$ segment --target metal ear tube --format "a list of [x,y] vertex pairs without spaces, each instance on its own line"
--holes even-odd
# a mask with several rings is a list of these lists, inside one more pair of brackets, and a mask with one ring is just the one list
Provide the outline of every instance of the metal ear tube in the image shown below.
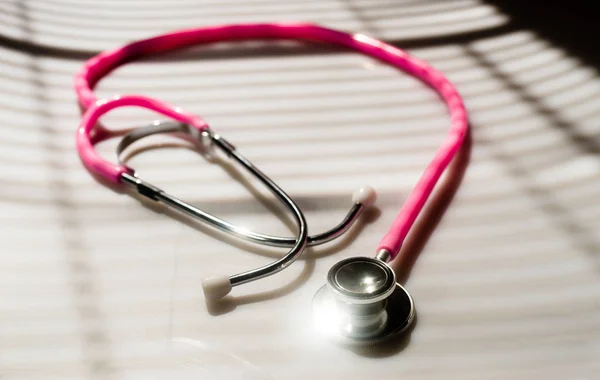
[[294,238],[285,238],[256,233],[240,228],[197,208],[142,180],[134,174],[125,173],[121,174],[121,180],[144,196],[206,223],[217,229],[245,240],[265,245],[292,248],[289,252],[281,258],[265,266],[234,275],[211,276],[202,281],[203,290],[207,300],[216,300],[227,295],[233,287],[275,274],[291,265],[300,255],[306,246],[322,244],[338,237],[348,230],[364,210],[375,202],[376,194],[374,190],[368,187],[359,188],[352,196],[352,207],[340,224],[325,232],[312,236],[308,236],[305,218],[301,210],[291,198],[267,176],[238,152],[232,144],[208,128],[200,132],[186,123],[166,121],[167,122],[156,122],[150,125],[133,129],[122,138],[117,148],[120,164],[124,165],[120,158],[125,149],[138,140],[152,135],[166,133],[184,133],[194,140],[204,139],[233,159],[252,174],[283,202],[294,216],[298,227],[298,235]]

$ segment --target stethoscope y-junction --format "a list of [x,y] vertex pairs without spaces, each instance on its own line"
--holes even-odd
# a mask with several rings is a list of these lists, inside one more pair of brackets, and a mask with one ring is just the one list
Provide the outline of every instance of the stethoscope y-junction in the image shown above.
[[[276,23],[272,24],[248,24],[212,26],[178,31],[131,43],[118,49],[104,52],[88,60],[75,79],[75,87],[80,105],[85,111],[76,135],[77,150],[84,165],[92,173],[115,185],[129,187],[144,197],[160,203],[235,236],[259,244],[290,248],[284,256],[264,266],[233,275],[224,275],[208,278],[203,281],[204,294],[209,301],[225,297],[234,287],[272,275],[286,268],[296,260],[307,246],[322,244],[340,236],[347,231],[363,210],[375,202],[375,193],[369,186],[358,190],[353,195],[351,209],[342,222],[330,230],[316,235],[309,235],[306,220],[300,208],[288,194],[240,153],[237,148],[210,128],[203,119],[171,104],[140,95],[125,95],[103,100],[96,99],[92,89],[105,76],[118,66],[140,58],[200,44],[251,39],[290,39],[339,45],[377,59],[414,76],[436,91],[446,104],[450,114],[451,126],[449,133],[411,192],[388,231],[381,240],[372,257],[351,257],[338,262],[328,272],[326,284],[318,291],[313,300],[314,325],[322,332],[340,342],[354,344],[372,344],[394,337],[409,326],[415,315],[415,308],[411,296],[396,280],[395,273],[388,264],[397,256],[402,244],[440,177],[460,147],[468,130],[467,114],[462,99],[453,85],[440,73],[424,62],[415,58],[398,48],[361,34],[352,34],[304,23]],[[102,158],[94,149],[94,145],[113,136],[98,121],[101,116],[118,107],[141,107],[172,119],[133,129],[123,136],[117,149],[119,157],[128,146],[145,137],[163,133],[183,135],[196,142],[217,149],[236,162],[270,190],[286,207],[294,217],[298,231],[294,238],[273,236],[247,231],[200,209],[143,180],[134,169],[119,160],[113,163]]]

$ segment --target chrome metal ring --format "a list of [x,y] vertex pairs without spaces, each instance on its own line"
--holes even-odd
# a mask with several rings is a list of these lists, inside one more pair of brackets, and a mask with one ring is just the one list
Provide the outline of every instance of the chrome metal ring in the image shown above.
[[352,257],[340,261],[333,266],[328,273],[327,278],[327,285],[340,301],[350,304],[372,304],[386,299],[394,292],[396,280],[394,271],[384,262],[375,258],[363,257]]

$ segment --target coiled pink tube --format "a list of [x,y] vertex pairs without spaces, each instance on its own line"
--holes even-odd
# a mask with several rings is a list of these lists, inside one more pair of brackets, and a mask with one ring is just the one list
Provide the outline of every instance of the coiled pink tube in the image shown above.
[[[113,101],[109,103],[98,104],[92,89],[99,80],[120,65],[144,56],[165,52],[194,45],[223,41],[254,39],[291,39],[340,45],[378,59],[398,68],[422,81],[436,91],[445,103],[450,113],[451,127],[447,137],[440,147],[411,192],[386,235],[381,240],[378,249],[386,249],[395,258],[401,247],[403,242],[438,180],[460,147],[469,128],[467,113],[462,100],[456,89],[442,74],[431,67],[425,62],[415,58],[398,48],[360,34],[351,34],[305,23],[275,23],[271,24],[253,24],[221,25],[182,30],[131,43],[115,50],[104,52],[88,60],[75,78],[75,87],[80,105],[87,110],[84,120],[87,124],[81,126],[77,142],[77,146],[81,159],[88,168],[113,182],[119,182],[120,173],[127,169],[103,160],[94,150],[89,138],[92,134],[93,125],[97,116],[113,106],[131,105],[141,99],[129,97],[127,101]],[[143,105],[172,117],[184,115],[186,120],[193,121],[200,129],[204,125],[201,120],[171,106],[157,100],[143,99]],[[98,136],[108,135],[96,130]],[[98,107],[105,108],[99,113]]]

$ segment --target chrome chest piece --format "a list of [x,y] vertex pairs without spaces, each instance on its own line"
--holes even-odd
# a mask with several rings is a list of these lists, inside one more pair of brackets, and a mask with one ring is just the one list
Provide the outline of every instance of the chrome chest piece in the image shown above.
[[352,257],[338,262],[329,271],[327,277],[327,284],[320,288],[313,300],[313,322],[318,331],[339,343],[350,345],[373,345],[387,341],[399,335],[409,327],[416,314],[414,304],[411,296],[401,285],[397,283],[395,273],[387,263],[389,252],[381,251],[375,258],[363,257]]

